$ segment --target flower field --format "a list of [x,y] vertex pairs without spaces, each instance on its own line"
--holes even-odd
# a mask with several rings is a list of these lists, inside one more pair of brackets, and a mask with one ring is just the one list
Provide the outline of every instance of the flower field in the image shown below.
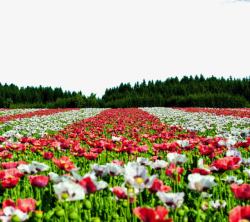
[[249,109],[234,109],[226,110],[210,109],[201,110],[187,108],[183,109],[163,108],[129,108],[125,109],[102,109],[30,110],[0,110],[0,220],[5,222],[12,221],[94,221],[119,221],[168,222],[172,221],[183,222],[221,221],[240,222],[250,221],[250,126]]
[[234,108],[222,108],[224,109],[216,108],[195,108],[191,107],[193,108],[178,108],[178,109],[190,112],[201,112],[210,113],[218,115],[223,115],[223,116],[227,115],[228,116],[232,116],[244,118],[250,118],[250,110],[247,108],[236,109]]

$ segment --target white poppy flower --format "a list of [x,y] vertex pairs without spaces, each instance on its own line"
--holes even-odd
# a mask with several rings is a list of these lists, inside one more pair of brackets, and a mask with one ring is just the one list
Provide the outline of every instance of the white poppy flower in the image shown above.
[[250,158],[245,159],[247,158],[243,158],[242,161],[243,165],[248,166],[250,166]]
[[60,183],[53,185],[54,190],[59,200],[70,201],[80,200],[84,199],[85,195],[85,192],[83,188],[78,184],[74,182],[69,180],[69,181],[60,182]]
[[156,194],[163,203],[172,208],[177,208],[181,207],[182,203],[183,205],[185,193],[184,192],[174,193],[157,192]]
[[153,176],[149,177],[147,174],[147,170],[145,166],[141,166],[139,163],[135,162],[130,162],[126,165],[125,166],[125,174],[124,176],[125,182],[129,184],[135,188],[141,190],[143,190],[151,180],[151,178],[155,177],[157,176]]
[[212,197],[212,194],[210,194],[206,192],[201,192],[201,197],[204,198],[208,198]]
[[51,181],[56,184],[62,182],[68,181],[70,180],[74,182],[75,181],[74,177],[67,175],[59,175],[53,172],[51,172],[48,174],[50,181]]
[[36,174],[37,172],[46,171],[49,169],[49,166],[43,163],[38,162],[34,161],[33,160],[31,164],[21,164],[16,168],[23,173],[32,174]]
[[127,188],[123,186],[119,187],[116,187],[110,188],[110,191],[115,194],[118,193],[118,195],[116,195],[116,200],[120,199],[119,198],[123,199],[127,198],[126,199],[129,197],[130,198],[134,198],[136,194],[137,195],[139,192],[139,190],[131,188]]
[[104,181],[94,181],[94,183],[96,187],[97,190],[102,190],[108,187],[108,183]]
[[197,162],[197,167],[201,169],[204,169],[204,160],[201,158],[199,158]]
[[176,142],[183,148],[184,148],[190,145],[189,142],[189,140],[177,140]]
[[173,153],[168,153],[167,156],[167,158],[170,163],[179,164],[185,163],[187,160],[186,155],[184,154],[179,154],[175,152],[171,152]]
[[230,148],[236,144],[236,140],[235,140],[232,138],[228,138],[227,142],[226,140],[226,145],[229,149]]
[[[93,183],[96,189],[96,190],[100,190],[104,189],[108,186],[107,182],[103,181],[97,181],[97,178],[94,173],[88,173],[83,176],[80,176],[77,172],[73,171],[71,171],[73,178],[78,182],[82,181],[84,179],[89,177]],[[86,189],[85,192],[86,193],[87,193]]]
[[121,137],[112,136],[112,140],[113,142],[117,142],[121,141]]
[[136,161],[138,163],[141,165],[143,165],[148,166],[152,164],[152,162],[147,158],[142,157],[138,157]]
[[156,160],[156,161],[151,163],[151,168],[154,169],[160,169],[165,168],[169,165],[168,164],[166,161],[162,160]]
[[93,164],[91,167],[96,176],[100,176],[105,177],[103,176],[109,175],[116,176],[122,174],[124,171],[123,167],[120,166],[116,164],[112,163],[106,163],[108,164],[104,165]]
[[112,163],[108,163],[105,165],[107,174],[114,176],[117,176],[123,173],[124,173],[124,168],[116,164]]
[[244,181],[241,179],[238,180],[236,176],[227,176],[224,178],[220,180],[222,180],[229,184],[235,183],[238,184],[238,185],[243,183]]
[[214,200],[216,201],[211,200],[209,203],[212,208],[217,209],[225,208],[226,206],[226,201],[222,200],[223,201],[219,200]]
[[0,216],[0,220],[3,222],[10,222],[12,217],[12,216],[16,215],[19,219],[20,221],[24,221],[28,219],[29,218],[28,214],[25,213],[20,210],[10,206],[9,207],[5,207],[3,210],[3,214],[5,215]]
[[210,189],[212,187],[216,185],[216,183],[214,181],[214,176],[208,175],[201,175],[197,173],[193,173],[195,174],[189,174],[188,177],[189,182],[188,187],[189,189],[198,191],[200,192],[206,189]]
[[241,152],[235,149],[228,149],[226,153],[226,156],[230,156],[239,157],[241,158]]
[[218,143],[219,146],[226,146],[226,142],[224,140],[220,140]]
[[94,164],[92,165],[91,166],[92,171],[97,175],[95,176],[100,176],[102,177],[107,175],[106,169],[105,165]]

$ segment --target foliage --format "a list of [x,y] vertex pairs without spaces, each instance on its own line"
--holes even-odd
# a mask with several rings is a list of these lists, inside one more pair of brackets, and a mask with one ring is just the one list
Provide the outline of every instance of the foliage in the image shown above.
[[211,77],[206,79],[201,75],[200,76],[190,77],[185,76],[180,80],[177,78],[169,78],[164,81],[149,81],[147,84],[144,80],[140,85],[137,81],[133,87],[128,82],[127,84],[121,83],[120,86],[109,89],[108,88],[102,98],[107,107],[142,107],[147,106],[151,107],[158,106],[182,106],[217,107],[248,107],[250,100],[250,78],[241,79],[234,79],[230,78],[228,79]]
[[80,92],[76,92],[64,91],[60,88],[42,87],[18,87],[13,84],[8,85],[0,83],[0,107],[9,108],[40,108],[91,107],[137,107],[172,106],[182,106],[217,107],[250,107],[250,78],[238,79],[228,79],[220,78],[220,79],[213,77],[205,78],[201,74],[200,76],[190,77],[185,76],[181,79],[176,78],[168,78],[164,81],[150,81],[146,82],[144,79],[142,83],[136,83],[132,87],[130,83],[122,83],[118,86],[106,90],[102,98],[98,98],[94,93],[87,97]]

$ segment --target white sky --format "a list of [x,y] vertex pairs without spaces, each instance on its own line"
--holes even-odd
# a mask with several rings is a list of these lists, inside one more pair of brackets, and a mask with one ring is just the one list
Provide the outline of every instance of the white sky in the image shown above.
[[165,79],[171,76],[182,76],[186,74],[199,74],[221,76],[245,77],[250,75],[250,2],[230,0],[103,0],[39,0],[1,0],[0,5],[0,83],[12,83],[22,86],[32,85],[59,86],[67,90],[80,90],[87,95],[93,92],[100,96],[104,93],[105,88],[115,86],[123,82],[132,82],[155,79]]

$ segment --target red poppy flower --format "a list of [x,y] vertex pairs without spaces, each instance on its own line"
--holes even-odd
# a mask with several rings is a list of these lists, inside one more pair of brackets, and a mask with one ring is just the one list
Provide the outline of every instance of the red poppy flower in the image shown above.
[[15,168],[10,168],[12,169],[8,169],[0,171],[0,180],[5,179],[11,177],[16,177],[21,178],[24,174],[19,171],[19,170]]
[[22,211],[26,213],[31,212],[33,212],[35,210],[36,206],[36,200],[32,198],[28,198],[26,199],[17,199],[17,208]]
[[87,178],[83,178],[80,182],[79,180],[79,184],[88,192],[86,193],[93,193],[97,191],[96,185],[95,184],[90,177],[85,177]]
[[17,199],[17,200],[16,204],[13,200],[9,199],[8,199],[4,201],[3,200],[2,207],[3,209],[7,207],[12,207],[18,209],[23,212],[26,213],[33,212],[35,210],[36,206],[36,200],[35,200],[32,198],[29,198],[25,199]]
[[11,159],[13,157],[12,153],[8,152],[10,151],[4,150],[0,152],[0,158],[5,159]]
[[14,201],[10,199],[6,199],[8,200],[4,200],[2,204],[2,208],[8,207],[12,206],[10,207],[15,207],[16,206]]
[[206,155],[211,157],[215,157],[214,156],[215,147],[209,144],[210,145],[201,145],[197,148],[199,149],[201,155]]
[[124,162],[119,160],[114,160],[111,162],[117,165],[122,166],[124,165]]
[[155,193],[159,191],[162,192],[167,192],[171,191],[171,187],[170,187],[166,185],[164,185],[163,181],[157,178],[155,178],[153,182],[151,187],[149,188],[150,192]]
[[141,221],[146,222],[154,222],[155,220],[156,214],[154,209],[150,208],[144,208],[138,207],[133,210],[134,213]]
[[231,185],[231,190],[232,190],[236,198],[243,200],[249,200],[250,198],[250,184],[242,184],[240,185],[234,184]]
[[99,148],[91,148],[90,151],[90,153],[99,153],[99,154],[103,152],[103,149]]
[[1,163],[2,168],[6,169],[17,168],[18,165],[23,164],[28,164],[24,161],[19,161],[15,162],[5,162]]
[[43,154],[43,158],[48,160],[53,158],[54,156],[55,155],[51,152],[44,152]]
[[86,159],[91,160],[93,160],[97,158],[98,157],[98,153],[95,153],[92,152],[88,153],[84,153],[83,155]]
[[2,142],[6,141],[6,138],[5,137],[1,137],[0,135],[0,142]]
[[49,182],[49,178],[48,176],[38,175],[36,176],[29,176],[29,179],[32,186],[40,187],[44,187],[47,186],[48,182]]
[[11,188],[15,187],[18,183],[19,182],[19,178],[17,177],[8,177],[10,178],[3,179],[1,182],[1,184],[3,188]]
[[147,152],[148,151],[148,147],[145,145],[143,146],[141,146],[137,147],[137,151],[140,152]]
[[52,141],[50,145],[55,148],[60,148],[61,144],[59,141],[53,141],[53,143]]
[[18,166],[18,162],[4,162],[2,163],[1,164],[2,168],[6,169],[15,168]]
[[18,183],[19,182],[19,178],[23,176],[23,172],[22,174],[18,169],[14,168],[10,168],[12,169],[8,169],[0,171],[0,182],[2,187],[5,188],[11,188],[15,187]]
[[7,143],[6,146],[6,148],[10,150],[21,151],[25,151],[26,149],[26,148],[25,144],[17,143]]
[[53,158],[53,161],[59,168],[68,172],[75,168],[76,168],[74,164],[70,159],[70,158],[66,156],[63,156],[59,159]]
[[174,220],[170,219],[166,219],[167,214],[168,216],[168,211],[165,207],[159,206],[155,208],[157,209],[142,207],[138,207],[133,210],[134,214],[143,222],[171,222]]
[[127,199],[127,195],[123,188],[121,187],[114,187],[113,186],[112,191],[118,199]]
[[192,174],[197,173],[201,175],[207,175],[211,174],[211,171],[205,169],[199,168],[193,168],[195,169],[191,170]]
[[18,140],[22,143],[28,143],[30,138],[26,137],[23,137]]
[[[117,187],[119,186],[111,188],[112,193],[119,199],[126,199],[126,200],[128,199],[127,188],[121,187]],[[133,203],[135,201],[135,197],[134,196],[130,196],[129,199],[130,203]]]
[[250,206],[238,206],[234,208],[229,212],[229,222],[245,222],[243,221],[247,222],[250,221]]
[[184,172],[184,168],[180,167],[178,167],[174,164],[172,162],[166,170],[166,175],[173,178],[175,174],[176,175],[178,176],[178,181],[180,181],[180,175]]
[[214,161],[211,166],[217,168],[219,170],[225,171],[226,170],[234,170],[239,168],[240,166],[240,160],[242,160],[238,157],[230,156],[222,158],[221,158],[217,160]]

